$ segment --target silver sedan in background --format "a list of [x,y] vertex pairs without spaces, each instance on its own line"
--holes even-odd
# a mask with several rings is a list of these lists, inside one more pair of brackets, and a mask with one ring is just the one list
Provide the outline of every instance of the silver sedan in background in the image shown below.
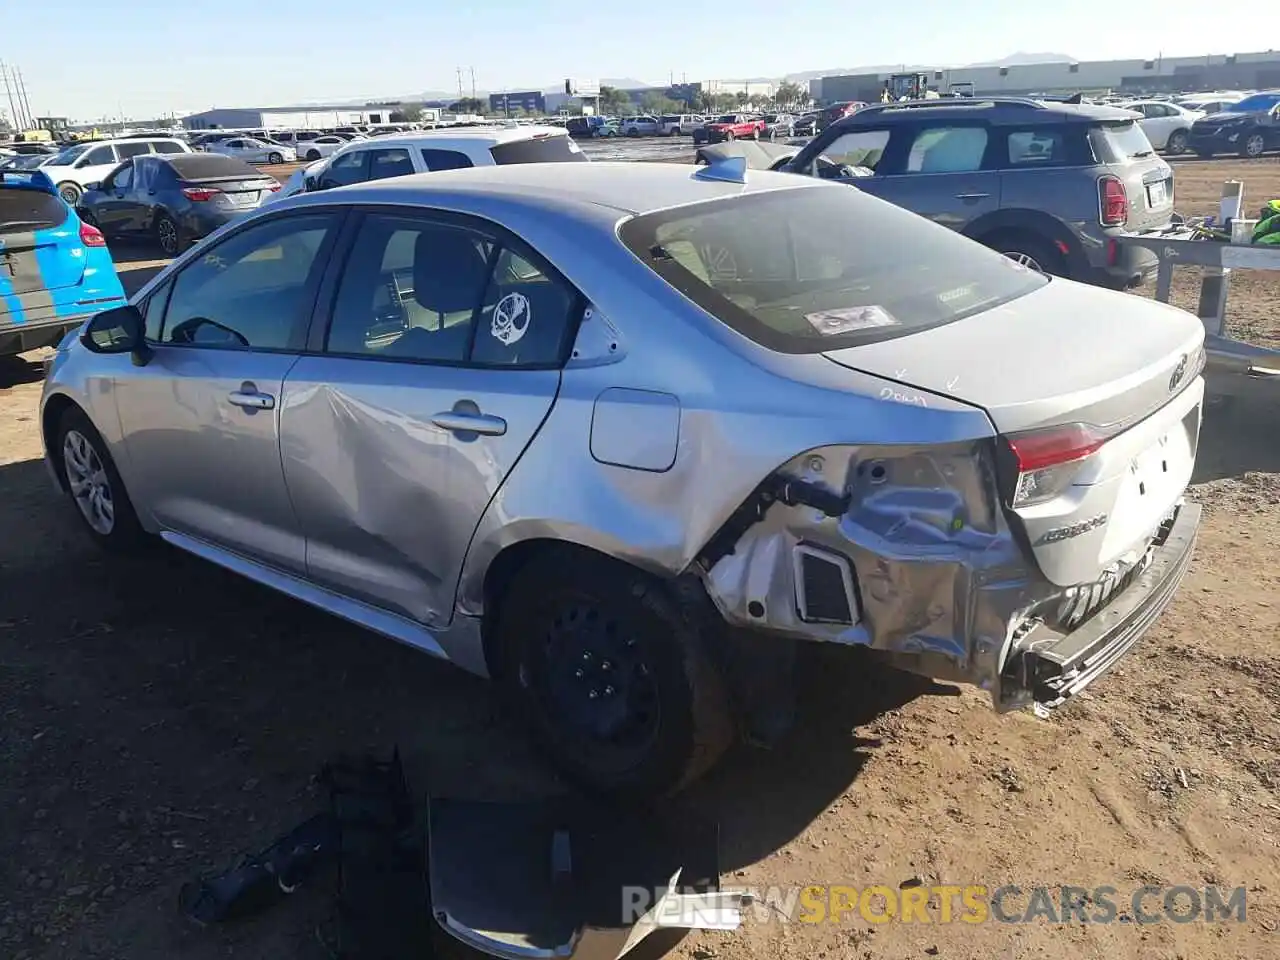
[[208,144],[203,147],[204,151],[233,157],[249,163],[279,164],[297,161],[297,152],[295,148],[276,142],[247,137],[237,137]]
[[799,641],[871,649],[906,670],[984,687],[996,708],[1056,708],[1115,664],[1169,602],[1190,560],[1199,511],[1183,500],[1196,454],[1203,394],[1203,327],[1195,317],[1162,304],[1044,276],[920,217],[841,184],[760,170],[733,156],[706,166],[631,164],[519,164],[408,176],[289,198],[225,228],[152,279],[127,306],[98,315],[55,353],[40,408],[48,467],[91,536],[106,548],[131,549],[155,538],[495,681],[562,773],[596,792],[632,798],[671,793],[709,767],[738,731],[766,741],[791,717],[791,659]]

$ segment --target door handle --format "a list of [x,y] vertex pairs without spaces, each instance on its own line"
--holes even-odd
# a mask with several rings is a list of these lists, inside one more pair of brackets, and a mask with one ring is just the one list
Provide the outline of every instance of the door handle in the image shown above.
[[275,407],[275,398],[269,394],[261,393],[252,388],[242,389],[229,394],[227,399],[232,404],[245,409],[254,410],[269,410]]
[[452,410],[435,414],[431,420],[433,424],[445,430],[456,433],[471,433],[489,436],[504,436],[508,427],[506,421],[500,417],[474,412]]
[[967,200],[976,200],[989,198],[990,194],[986,193],[962,193],[956,195],[956,199]]

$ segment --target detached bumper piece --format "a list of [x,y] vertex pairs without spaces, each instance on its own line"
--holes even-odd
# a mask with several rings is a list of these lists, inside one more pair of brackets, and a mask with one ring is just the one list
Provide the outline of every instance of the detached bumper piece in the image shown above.
[[481,954],[513,960],[568,958],[575,960],[616,960],[658,929],[736,929],[740,921],[741,895],[718,890],[717,828],[681,816],[663,820],[652,814],[640,818],[570,800],[510,804],[435,799],[430,802],[428,835],[430,894],[436,922],[454,938]]
[[1017,649],[1009,659],[1002,678],[1002,687],[1031,691],[1036,712],[1043,715],[1065,703],[1111,669],[1141,637],[1172,600],[1191,563],[1201,512],[1199,504],[1184,503],[1165,521],[1153,543],[1147,564],[1135,575],[1131,575],[1103,606],[1089,612],[1088,617],[1075,629],[1065,634],[1040,622],[1017,641]]

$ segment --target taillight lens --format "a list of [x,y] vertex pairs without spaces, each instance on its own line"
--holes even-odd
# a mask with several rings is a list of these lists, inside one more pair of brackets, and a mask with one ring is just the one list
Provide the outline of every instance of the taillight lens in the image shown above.
[[1061,494],[1076,476],[1084,460],[1101,448],[1109,438],[1105,432],[1087,424],[1075,423],[1010,436],[1005,439],[1018,473],[1012,488],[1012,506],[1017,508],[1047,501]]
[[221,192],[215,189],[195,187],[184,187],[181,192],[188,198],[193,201],[200,202],[208,201]]
[[106,247],[106,242],[105,237],[98,228],[90,224],[82,222],[79,231],[79,237],[82,244],[87,247]]
[[1122,226],[1128,221],[1129,203],[1125,187],[1122,181],[1112,176],[1106,176],[1099,179],[1100,218],[1102,226]]
[[281,189],[281,185],[279,183],[275,183],[266,187],[269,192],[277,192]]

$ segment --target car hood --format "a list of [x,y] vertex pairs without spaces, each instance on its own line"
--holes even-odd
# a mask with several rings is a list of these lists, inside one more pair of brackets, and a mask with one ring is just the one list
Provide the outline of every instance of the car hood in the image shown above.
[[893,339],[828,352],[824,355],[841,365],[983,408],[1002,434],[1080,420],[1103,426],[1133,420],[1167,402],[1171,377],[1181,362],[1185,366],[1202,347],[1204,331],[1200,320],[1185,311],[1147,299],[1055,278],[1032,292],[1000,306],[951,323]]

